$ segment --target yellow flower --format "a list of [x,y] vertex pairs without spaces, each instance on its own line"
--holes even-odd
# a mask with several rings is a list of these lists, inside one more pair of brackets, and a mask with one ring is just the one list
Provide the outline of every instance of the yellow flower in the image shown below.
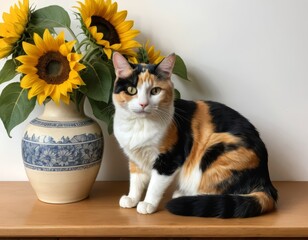
[[29,8],[29,0],[23,0],[23,3],[19,2],[19,6],[15,5],[11,7],[9,13],[3,12],[3,21],[5,22],[0,23],[0,59],[9,56],[13,51],[17,43],[21,38],[23,34],[28,23],[30,11]]
[[150,46],[149,41],[147,41],[145,47],[146,53],[147,51],[148,59],[149,63],[153,64],[157,64],[161,62],[165,57],[160,55],[160,51],[155,51],[154,46]]
[[85,0],[85,3],[79,2],[80,7],[76,7],[79,11],[81,15],[82,21],[87,30],[91,35],[97,44],[103,46],[103,50],[110,60],[113,50],[121,53],[129,57],[134,57],[137,55],[133,49],[141,46],[137,41],[133,40],[140,32],[132,29],[133,25],[133,21],[124,21],[127,15],[127,11],[117,11],[117,2],[112,3],[111,0]]
[[54,39],[48,30],[46,28],[42,39],[38,34],[34,34],[34,45],[23,41],[23,49],[27,55],[20,56],[16,58],[18,60],[23,64],[17,68],[17,71],[25,74],[21,81],[21,87],[25,89],[30,89],[28,95],[29,99],[36,96],[39,104],[43,103],[47,97],[51,97],[58,105],[60,100],[61,100],[68,104],[70,100],[69,93],[74,89],[78,88],[79,85],[85,85],[78,73],[81,70],[85,68],[85,66],[79,62],[82,55],[72,52],[75,42],[76,41],[65,42],[64,33],[63,31]]

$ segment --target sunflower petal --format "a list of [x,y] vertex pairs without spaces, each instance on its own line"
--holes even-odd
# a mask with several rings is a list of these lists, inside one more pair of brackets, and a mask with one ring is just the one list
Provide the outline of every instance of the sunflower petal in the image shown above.
[[61,45],[60,45],[59,49],[60,53],[64,56],[66,56],[70,53],[76,42],[75,40],[68,42]]
[[150,46],[150,44],[149,39],[146,43],[145,48],[148,55],[149,61],[149,62],[153,64],[157,64],[163,60],[164,56],[160,55],[160,51],[155,51],[155,50],[154,46]]
[[112,44],[114,45],[110,46],[110,48],[116,51],[120,49],[122,45],[123,44]]
[[122,43],[122,48],[123,50],[128,49],[141,47],[141,44],[136,41],[132,40],[132,41]]
[[[69,81],[70,83],[76,85],[76,86],[85,85],[85,84],[82,79],[81,79],[79,75],[74,78],[70,78]],[[74,87],[72,88],[77,88],[75,87]]]
[[30,99],[35,96],[44,92],[45,84],[45,82],[41,80],[40,81],[36,81],[32,86],[28,93],[28,98]]
[[136,36],[140,34],[140,31],[138,30],[130,30],[125,33],[121,34],[121,42],[123,42],[131,40],[136,37]]
[[43,54],[42,50],[37,47],[36,46],[26,42],[23,42],[22,44],[23,48],[27,55],[38,56],[38,57],[42,55],[43,55]]
[[20,83],[20,86],[25,89],[29,89],[30,88],[38,81],[39,81],[38,76],[36,75],[29,74],[25,75],[22,79]]
[[113,24],[114,25],[118,25],[124,21],[127,16],[127,11],[122,11],[120,12],[119,12],[113,16],[112,16],[110,20]]
[[[25,28],[28,23],[29,17],[28,17],[30,13],[29,4],[28,0],[24,0],[23,2],[19,2],[19,5],[15,4],[15,5],[10,7],[9,13],[4,12],[2,15],[3,23],[0,23],[0,38],[4,41],[1,43],[0,58],[9,56],[13,52],[17,42],[21,40],[24,33]],[[1,44],[6,41],[5,45]]]
[[59,88],[56,86],[50,95],[50,96],[54,102],[58,105],[60,104],[60,100],[61,94]]
[[77,62],[72,62],[71,60],[70,64],[70,68],[78,72],[86,68],[86,66],[82,64]]
[[109,60],[110,59],[111,59],[112,52],[111,49],[105,48],[103,49]]
[[10,55],[11,52],[13,48],[13,46],[8,44],[7,43],[4,39],[0,39],[0,58],[6,57],[6,56]]
[[37,57],[26,55],[23,55],[16,57],[17,60],[24,64],[27,64],[34,67],[37,65],[38,61]]
[[34,33],[33,40],[34,38],[34,42],[37,48],[38,48],[43,52],[41,53],[45,53],[48,49],[48,48],[42,38],[36,33]]
[[67,96],[61,95],[60,97],[61,101],[68,105],[70,102],[70,97],[68,94]]
[[46,45],[48,46],[48,50],[53,51],[57,51],[58,49],[58,44],[57,40],[53,38],[48,29],[47,28],[44,32],[43,37],[43,39]]
[[[57,105],[61,101],[68,103],[70,98],[69,95],[73,90],[81,85],[85,84],[77,72],[85,68],[85,66],[79,62],[82,56],[72,51],[75,43],[75,41],[65,42],[64,33],[60,33],[55,39],[46,28],[42,38],[37,35],[35,35],[34,45],[25,42],[23,43],[24,51],[28,54],[17,57],[17,58],[22,64],[16,70],[24,74],[25,74],[20,83],[22,88],[29,89],[28,98],[37,97],[38,104],[42,104],[49,96]],[[61,74],[56,74],[58,66],[57,63],[61,65],[64,69]],[[54,59],[55,65],[50,64]],[[62,74],[68,72],[68,74]]]
[[68,61],[74,61],[78,62],[82,57],[82,55],[81,54],[73,53],[69,53],[67,56]]
[[[133,40],[139,33],[139,31],[131,29],[133,25],[134,21],[125,21],[127,14],[126,10],[118,12],[118,6],[117,2],[112,3],[112,0],[85,0],[84,3],[78,2],[80,7],[77,7],[80,13],[83,22],[85,27],[84,31],[88,36],[89,32],[94,39],[96,44],[104,47],[103,50],[109,59],[111,58],[112,50],[115,50],[121,52],[128,52],[131,54],[136,55],[132,51],[128,51],[128,48],[136,48],[142,45]],[[113,38],[118,40],[112,40],[96,28],[99,24],[103,25],[105,24],[109,24],[108,28],[109,27],[113,28]],[[96,23],[91,21],[95,15],[97,20]],[[97,23],[100,19],[105,20]]]
[[64,89],[65,88],[66,89],[66,93],[62,93],[61,91],[61,93],[66,96],[67,94],[67,92],[72,92],[73,88],[71,83],[68,81],[64,82],[61,84],[63,85],[62,88]]
[[37,95],[37,100],[40,106],[41,105],[43,105],[41,104],[45,101],[46,97],[47,99],[46,94],[42,93]]
[[118,33],[124,33],[128,31],[132,28],[134,22],[132,21],[126,21],[124,22],[123,22],[116,27]]
[[37,72],[37,68],[36,68],[32,66],[26,65],[22,65],[18,67],[17,67],[16,71],[21,72],[19,73],[30,74],[36,74]]
[[51,95],[51,94],[54,90],[54,89],[56,86],[52,84],[48,84],[45,88],[44,94],[45,92],[45,98]]
[[[55,40],[57,41],[58,45],[59,46],[65,43],[65,40],[64,31],[61,31],[58,35],[56,39]],[[73,46],[74,45],[76,41],[72,41],[74,42]]]
[[68,93],[70,88],[67,87],[68,84],[64,83],[61,84],[56,87],[59,89],[59,90],[61,94],[62,95],[67,96]]

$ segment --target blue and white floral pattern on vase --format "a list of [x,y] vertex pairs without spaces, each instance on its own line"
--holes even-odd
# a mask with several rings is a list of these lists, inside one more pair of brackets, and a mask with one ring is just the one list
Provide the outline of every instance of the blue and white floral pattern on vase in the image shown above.
[[58,105],[51,101],[46,104],[43,114],[39,117],[31,121],[26,130],[22,142],[22,155],[27,175],[33,188],[36,193],[39,200],[49,203],[67,203],[79,201],[88,197],[97,176],[102,160],[104,142],[103,141],[103,135],[100,127],[94,120],[79,112],[73,104],[69,105],[62,104]]

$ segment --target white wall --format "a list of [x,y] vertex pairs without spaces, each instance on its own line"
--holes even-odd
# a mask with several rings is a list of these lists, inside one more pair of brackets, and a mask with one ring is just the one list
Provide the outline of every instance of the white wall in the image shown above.
[[[307,122],[308,116],[308,0],[196,0],[192,1],[182,0],[142,0],[118,0],[119,9],[128,11],[128,18],[135,21],[135,28],[141,30],[140,40],[150,39],[166,55],[172,52],[179,54],[186,61],[192,83],[183,83],[174,77],[177,86],[185,99],[209,99],[222,102],[236,109],[253,122],[259,130],[268,148],[270,172],[273,180],[308,180]],[[12,132],[13,138],[8,138],[2,123],[0,123],[0,180],[27,180],[24,170],[21,157],[20,141],[26,124],[42,110],[39,106],[26,122],[15,128]],[[114,139],[105,133],[106,147],[102,166],[98,180],[113,180],[128,179],[127,164]],[[30,1],[33,5],[39,7],[54,4],[62,5],[72,13],[72,6],[77,3],[72,0],[50,0]],[[8,11],[9,6],[14,1],[1,1],[0,6],[1,11]],[[74,19],[74,25],[79,24]]]

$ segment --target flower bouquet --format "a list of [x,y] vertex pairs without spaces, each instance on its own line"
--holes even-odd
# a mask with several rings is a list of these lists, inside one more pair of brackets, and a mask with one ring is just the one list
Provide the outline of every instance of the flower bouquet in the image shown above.
[[[86,0],[74,6],[76,19],[80,21],[81,32],[77,34],[71,26],[71,20],[67,11],[60,6],[54,5],[38,9],[29,8],[29,0],[23,0],[12,6],[8,13],[3,13],[3,21],[0,25],[0,58],[5,58],[6,62],[0,72],[0,84],[10,81],[14,81],[5,86],[0,96],[0,117],[9,136],[12,129],[25,120],[35,107],[36,103],[42,104],[51,100],[58,104],[62,101],[66,104],[73,102],[79,109],[83,108],[84,99],[87,97],[95,117],[105,122],[108,126],[109,132],[112,132],[113,108],[111,98],[115,76],[111,58],[114,51],[120,52],[132,63],[142,62],[158,64],[164,57],[147,42],[144,46],[135,39],[140,32],[133,28],[134,21],[126,20],[127,11],[118,11],[118,4],[109,0]],[[187,72],[183,60],[178,56],[173,73],[187,80]],[[70,35],[68,41],[63,30]],[[16,75],[20,75],[20,80],[16,80]],[[176,91],[176,97],[180,92]]]

